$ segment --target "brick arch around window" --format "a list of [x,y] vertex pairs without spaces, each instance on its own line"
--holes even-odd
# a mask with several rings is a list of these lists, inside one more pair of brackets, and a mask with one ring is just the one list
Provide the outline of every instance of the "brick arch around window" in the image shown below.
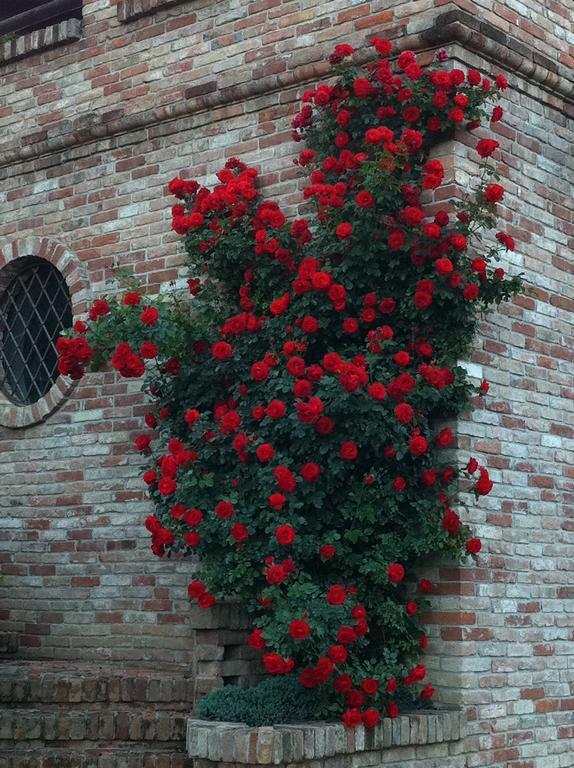
[[[87,311],[90,294],[89,283],[86,270],[74,254],[64,246],[56,241],[46,238],[31,237],[9,243],[0,249],[0,271],[22,257],[36,257],[45,260],[54,266],[63,276],[70,294],[73,319],[83,318]],[[44,421],[66,401],[76,383],[59,375],[48,391],[37,401],[28,405],[19,405],[12,402],[0,391],[0,426],[15,429],[25,428]]]

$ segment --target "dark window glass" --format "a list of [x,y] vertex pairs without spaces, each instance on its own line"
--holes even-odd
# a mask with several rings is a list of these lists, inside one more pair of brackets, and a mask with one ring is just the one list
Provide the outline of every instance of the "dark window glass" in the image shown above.
[[72,312],[70,296],[64,277],[51,263],[36,257],[25,257],[12,262],[0,272],[0,390],[12,402],[19,405],[33,404],[48,392],[58,376],[56,342],[61,331],[72,324]]
[[0,0],[0,40],[24,34],[31,31],[44,28],[72,18],[82,19],[82,0]]

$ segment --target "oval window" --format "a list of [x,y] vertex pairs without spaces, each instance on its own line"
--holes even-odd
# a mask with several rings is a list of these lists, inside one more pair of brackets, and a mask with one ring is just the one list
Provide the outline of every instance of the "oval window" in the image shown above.
[[58,269],[49,262],[38,257],[30,256],[17,259],[0,271],[0,389],[5,397],[16,405],[30,405],[41,399],[50,389],[58,377],[56,342],[61,331],[72,324],[72,308],[70,295],[65,279]]

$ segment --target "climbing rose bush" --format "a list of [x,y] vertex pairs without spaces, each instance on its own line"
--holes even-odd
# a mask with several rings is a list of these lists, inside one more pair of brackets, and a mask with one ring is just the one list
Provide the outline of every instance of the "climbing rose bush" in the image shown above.
[[75,379],[107,362],[125,378],[143,377],[151,406],[135,445],[147,462],[143,476],[156,510],[145,522],[156,556],[198,555],[199,573],[189,586],[189,597],[205,610],[226,596],[240,595],[254,619],[249,644],[259,650],[269,675],[293,674],[320,699],[323,717],[340,715],[347,726],[376,725],[382,713],[396,717],[400,704],[433,696],[420,655],[428,642],[419,617],[432,583],[414,578],[415,570],[440,553],[459,561],[480,551],[480,542],[456,512],[460,489],[480,497],[493,488],[487,469],[470,457],[462,468],[452,462],[453,434],[445,422],[469,408],[476,391],[458,361],[470,352],[481,311],[514,295],[522,284],[494,264],[503,250],[513,250],[512,237],[501,231],[486,245],[480,233],[496,226],[497,205],[505,194],[490,159],[499,142],[483,137],[475,145],[480,174],[475,188],[458,201],[444,202],[442,162],[428,157],[431,147],[460,127],[469,131],[502,118],[502,108],[490,106],[507,84],[501,75],[492,82],[475,71],[421,69],[413,53],[405,50],[392,65],[388,41],[373,39],[374,56],[366,66],[352,63],[353,48],[338,45],[331,57],[338,80],[307,91],[293,123],[293,138],[306,144],[295,161],[306,178],[303,195],[308,215],[288,221],[277,202],[261,197],[257,170],[233,158],[227,161],[212,188],[182,177],[170,181],[173,229],[183,238],[188,257],[190,301],[174,295],[151,299],[132,289],[119,298],[100,298],[59,344],[61,372]]

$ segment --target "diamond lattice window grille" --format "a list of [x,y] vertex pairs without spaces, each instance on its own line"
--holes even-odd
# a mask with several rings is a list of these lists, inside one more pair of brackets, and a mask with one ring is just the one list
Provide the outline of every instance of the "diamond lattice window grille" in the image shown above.
[[50,262],[36,257],[25,257],[12,262],[0,272],[0,390],[13,404],[28,405],[36,402],[48,392],[58,376],[56,342],[61,331],[72,324],[72,311],[70,295],[64,277]]

